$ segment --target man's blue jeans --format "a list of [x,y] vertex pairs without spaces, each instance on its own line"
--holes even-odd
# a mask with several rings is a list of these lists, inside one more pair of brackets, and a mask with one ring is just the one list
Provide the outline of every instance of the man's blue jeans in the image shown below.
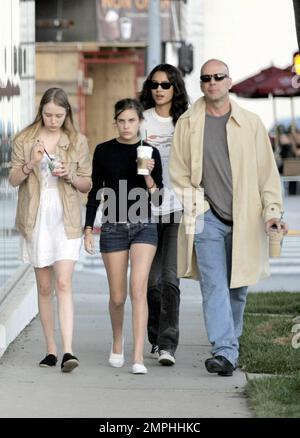
[[[209,209],[204,215],[204,226],[202,232],[197,232],[200,228],[198,223],[196,228],[196,232],[194,242],[200,279],[200,283],[203,300],[203,308],[205,324],[208,338],[212,346],[212,355],[216,356],[220,355],[226,357],[235,367],[239,353],[239,337],[241,336],[243,328],[243,315],[246,302],[247,291],[247,287],[230,288],[231,265],[232,251],[232,227],[222,223]],[[203,221],[203,216],[199,216],[198,221]]]

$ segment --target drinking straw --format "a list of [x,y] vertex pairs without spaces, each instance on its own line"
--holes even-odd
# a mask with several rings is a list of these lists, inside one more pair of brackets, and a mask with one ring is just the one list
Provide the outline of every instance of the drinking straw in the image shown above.
[[49,159],[51,160],[49,161],[53,161],[53,158],[51,158],[44,146],[44,144],[42,140],[41,142],[38,138],[37,141],[37,143],[41,143],[42,147],[43,147],[44,151]]
[[53,157],[52,159],[45,148],[44,147],[44,151],[49,159],[52,161],[53,161]]

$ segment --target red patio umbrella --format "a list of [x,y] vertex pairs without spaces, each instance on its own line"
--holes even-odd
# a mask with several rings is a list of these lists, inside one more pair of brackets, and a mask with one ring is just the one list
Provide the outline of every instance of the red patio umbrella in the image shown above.
[[[276,109],[274,97],[289,97],[291,100],[291,112],[293,124],[295,120],[293,97],[300,96],[300,84],[299,77],[292,70],[292,66],[290,66],[285,69],[281,69],[274,66],[270,66],[256,74],[234,85],[230,91],[240,97],[249,98],[267,98],[271,96],[273,97],[273,109],[275,126],[277,123]],[[278,143],[278,139],[276,137],[276,143]]]
[[240,97],[251,98],[266,98],[270,95],[277,97],[289,97],[300,96],[300,81],[298,84],[298,76],[292,72],[292,66],[285,69],[281,69],[274,66],[269,67],[269,68],[262,70],[258,73],[238,83],[233,86],[230,91],[236,94]]
[[260,85],[258,88],[258,93],[263,95],[270,94],[275,97],[291,97],[300,96],[300,87],[299,76],[295,74],[292,70],[292,66],[291,66],[281,71],[278,71],[276,75],[271,76],[262,83]]

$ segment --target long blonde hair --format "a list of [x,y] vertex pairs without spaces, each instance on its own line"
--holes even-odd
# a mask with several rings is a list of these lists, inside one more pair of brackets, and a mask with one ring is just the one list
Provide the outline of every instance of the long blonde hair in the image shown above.
[[48,103],[51,102],[65,109],[66,115],[62,126],[62,130],[67,134],[70,140],[71,144],[75,144],[78,133],[74,126],[72,109],[67,96],[64,90],[56,87],[52,87],[45,91],[41,99],[38,110],[37,114],[33,122],[16,135],[15,140],[22,134],[30,136],[34,136],[38,131],[44,124],[42,114],[44,106]]

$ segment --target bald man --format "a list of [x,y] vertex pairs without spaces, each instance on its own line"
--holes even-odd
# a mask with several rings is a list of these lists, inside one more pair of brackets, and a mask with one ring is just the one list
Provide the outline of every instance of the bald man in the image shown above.
[[258,116],[242,108],[229,98],[229,93],[232,83],[227,64],[217,59],[210,59],[201,67],[200,82],[203,95],[178,120],[175,129],[169,164],[171,182],[184,207],[183,218],[178,231],[178,277],[199,279],[203,300],[204,319],[208,337],[212,347],[212,356],[205,361],[206,371],[223,376],[232,376],[239,357],[239,340],[243,327],[243,318],[248,286],[269,274],[268,245],[267,233],[273,225],[280,231],[287,232],[287,226],[281,220],[283,211],[280,179],[267,132]]

